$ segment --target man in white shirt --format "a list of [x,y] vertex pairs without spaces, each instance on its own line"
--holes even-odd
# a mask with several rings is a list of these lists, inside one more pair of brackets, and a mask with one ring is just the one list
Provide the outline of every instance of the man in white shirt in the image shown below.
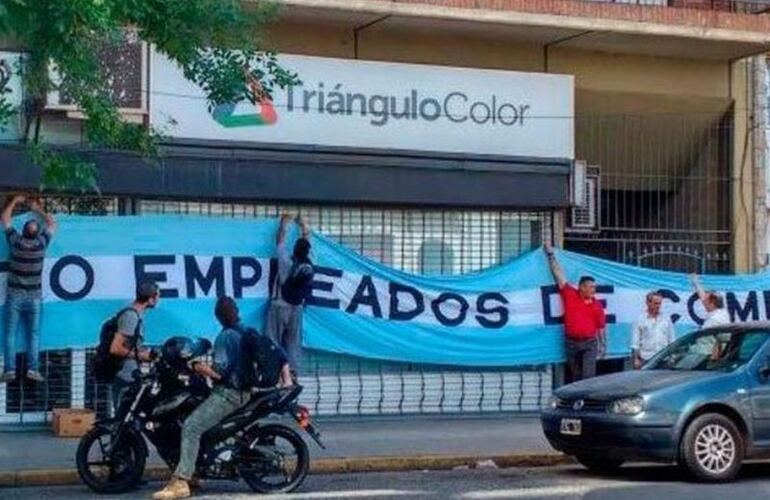
[[638,369],[656,354],[675,340],[674,327],[670,319],[660,314],[663,297],[657,292],[649,292],[646,298],[646,311],[633,326],[632,335],[632,355],[634,368]]
[[716,292],[711,290],[707,291],[703,288],[696,274],[691,274],[690,277],[696,292],[706,312],[706,316],[702,325],[701,329],[719,326],[726,325],[731,323],[730,315],[724,305],[724,300],[722,296]]

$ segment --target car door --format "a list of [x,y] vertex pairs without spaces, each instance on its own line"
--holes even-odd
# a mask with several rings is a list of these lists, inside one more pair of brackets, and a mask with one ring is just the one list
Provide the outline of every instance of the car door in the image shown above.
[[770,343],[766,343],[760,351],[749,367],[748,376],[751,384],[750,393],[752,413],[754,440],[754,445],[758,448],[765,448],[765,451],[770,451],[770,376],[764,376],[760,373],[763,367],[770,366]]

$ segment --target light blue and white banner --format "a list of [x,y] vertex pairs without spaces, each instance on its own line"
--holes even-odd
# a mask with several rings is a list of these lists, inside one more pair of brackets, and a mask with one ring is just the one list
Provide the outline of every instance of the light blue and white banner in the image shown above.
[[[420,276],[394,270],[360,255],[318,234],[312,236],[312,255],[317,269],[313,295],[304,317],[304,347],[370,358],[421,363],[476,366],[517,366],[563,361],[562,305],[542,251],[536,250],[500,266],[461,276]],[[110,217],[61,217],[58,231],[49,249],[44,270],[44,301],[41,345],[43,349],[94,347],[102,321],[131,301],[137,281],[152,278],[161,285],[163,300],[146,317],[147,343],[159,343],[171,335],[214,337],[219,330],[212,312],[217,295],[230,294],[239,301],[245,323],[262,328],[278,222],[271,220],[246,220],[174,216]],[[644,296],[650,290],[662,290],[665,298],[663,313],[670,316],[679,333],[696,328],[705,314],[685,275],[632,267],[563,251],[557,255],[572,282],[582,275],[594,275],[608,315],[609,355],[628,355],[631,324],[644,312]],[[735,321],[770,318],[770,272],[743,276],[703,277],[704,286],[723,292],[731,315]],[[0,252],[0,300],[4,302],[8,250],[3,241]]]

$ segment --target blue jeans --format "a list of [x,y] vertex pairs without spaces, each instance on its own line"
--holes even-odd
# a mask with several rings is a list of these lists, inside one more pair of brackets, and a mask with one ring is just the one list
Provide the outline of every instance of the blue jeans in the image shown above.
[[42,300],[34,297],[18,296],[10,292],[6,299],[4,324],[5,334],[4,350],[5,372],[14,372],[16,368],[16,354],[15,343],[17,331],[20,321],[23,327],[27,358],[27,366],[29,370],[39,371],[39,340]]

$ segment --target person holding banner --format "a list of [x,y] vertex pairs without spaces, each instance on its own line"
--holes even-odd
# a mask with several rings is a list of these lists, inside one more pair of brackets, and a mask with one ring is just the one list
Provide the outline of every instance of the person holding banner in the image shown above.
[[700,328],[708,328],[718,326],[726,325],[731,323],[730,315],[724,306],[724,300],[722,296],[713,290],[705,290],[701,284],[697,274],[692,273],[690,278],[694,288],[707,314]]
[[604,309],[595,296],[596,290],[595,279],[587,275],[580,278],[577,289],[568,283],[561,267],[557,260],[550,244],[546,243],[544,247],[550,268],[558,287],[563,304],[567,364],[570,370],[573,382],[596,376],[597,358],[603,357],[606,350],[606,342],[605,331],[606,321]]
[[660,313],[663,298],[659,292],[649,292],[646,297],[646,311],[634,325],[632,331],[632,350],[633,368],[638,369],[656,354],[675,340],[674,327],[670,319]]
[[[42,274],[46,250],[56,230],[56,223],[53,217],[44,210],[39,200],[34,198],[28,199],[21,195],[15,195],[2,213],[2,222],[9,248],[9,267],[4,325],[5,331],[4,354],[4,371],[2,380],[7,383],[16,379],[16,363],[15,338],[20,321],[23,327],[26,346],[27,366],[26,378],[38,382],[45,381],[39,370],[39,337],[42,308]],[[24,224],[21,235],[12,225],[13,212],[19,204],[26,201],[31,211],[45,221],[45,227],[41,230],[38,218],[30,218]]]
[[276,239],[277,253],[277,271],[270,285],[270,301],[267,314],[265,332],[267,336],[286,351],[292,371],[297,375],[301,358],[303,305],[310,293],[310,286],[314,271],[309,256],[311,246],[309,240],[309,228],[302,216],[297,216],[296,220],[300,227],[301,235],[295,244],[291,255],[286,247],[286,236],[287,226],[292,219],[291,214],[282,214]]

